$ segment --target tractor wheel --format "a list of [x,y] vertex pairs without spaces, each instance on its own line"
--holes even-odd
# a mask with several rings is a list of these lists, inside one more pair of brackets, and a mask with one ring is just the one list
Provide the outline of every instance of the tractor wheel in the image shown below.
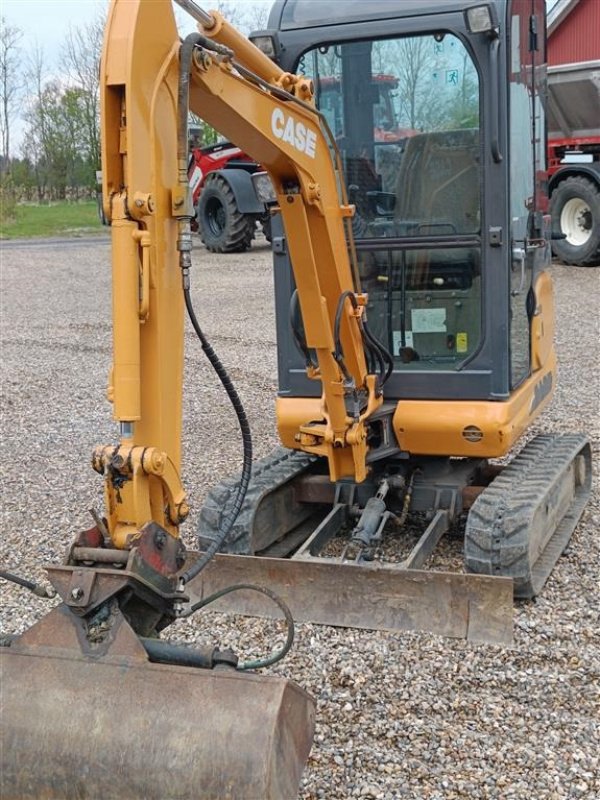
[[262,231],[265,238],[270,244],[272,241],[271,218],[270,213],[260,219]]
[[568,265],[581,266],[600,266],[600,191],[592,182],[581,176],[567,178],[558,185],[552,194],[551,203],[552,229],[561,232],[567,238],[553,241],[552,248],[555,256]]
[[255,223],[254,217],[240,213],[237,207],[235,196],[229,184],[218,174],[209,174],[201,191],[197,214],[197,219],[202,240],[209,251],[217,253],[244,252],[249,248],[254,237]]

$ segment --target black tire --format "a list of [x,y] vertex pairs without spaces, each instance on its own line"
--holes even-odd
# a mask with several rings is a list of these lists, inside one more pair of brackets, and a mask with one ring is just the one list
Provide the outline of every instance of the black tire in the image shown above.
[[552,241],[552,249],[555,256],[568,265],[587,267],[600,265],[600,191],[592,181],[582,176],[573,176],[567,178],[554,189],[551,199],[552,230],[564,233],[568,238]]
[[244,252],[249,248],[254,237],[255,221],[254,216],[241,214],[238,210],[234,194],[226,180],[217,173],[209,174],[201,191],[197,214],[197,219],[202,240],[209,251],[219,253]]
[[268,243],[272,243],[271,215],[269,214],[266,216],[261,218],[260,221],[263,234]]

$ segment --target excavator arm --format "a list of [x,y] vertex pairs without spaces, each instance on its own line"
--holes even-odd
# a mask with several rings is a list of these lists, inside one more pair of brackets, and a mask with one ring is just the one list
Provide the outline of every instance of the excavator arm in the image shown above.
[[[179,470],[182,355],[182,297],[179,283],[189,281],[191,238],[189,223],[192,212],[187,176],[187,107],[230,139],[243,143],[245,151],[266,168],[275,188],[293,264],[307,348],[316,354],[316,364],[308,366],[309,375],[323,384],[320,418],[305,418],[294,437],[299,449],[327,457],[332,481],[349,475],[361,482],[366,476],[367,418],[382,402],[380,378],[367,370],[364,316],[366,296],[361,294],[350,262],[347,220],[354,211],[340,196],[340,172],[335,169],[326,133],[312,101],[313,89],[310,79],[284,73],[215,12],[204,16],[211,24],[179,45],[170,1],[151,2],[114,2],[107,27],[102,70],[103,145],[105,213],[112,223],[113,267],[114,365],[109,393],[121,428],[116,487],[114,450],[104,449],[105,458],[94,459],[98,469],[105,474],[111,535],[118,547],[128,546],[150,505],[159,524],[173,531],[188,512],[180,486],[166,484],[167,473],[174,481]],[[155,463],[174,465],[173,471],[134,469],[143,447],[156,448]],[[149,493],[149,502],[140,502],[140,490]]]
[[[340,195],[341,174],[331,156],[336,144],[328,138],[322,119],[313,104],[313,85],[308,78],[282,73],[274,64],[258,59],[246,40],[215,12],[215,25],[204,30],[232,50],[232,56],[222,56],[200,47],[192,60],[190,108],[232,141],[244,142],[244,149],[267,170],[274,187],[286,234],[303,321],[306,347],[316,353],[317,366],[308,366],[309,376],[322,381],[322,419],[307,419],[299,428],[295,438],[299,449],[328,457],[331,480],[350,476],[361,482],[366,476],[367,418],[383,402],[377,375],[368,372],[363,318],[367,297],[360,292],[356,270],[352,270],[349,226],[344,223],[355,211]],[[245,61],[237,61],[237,51]]]

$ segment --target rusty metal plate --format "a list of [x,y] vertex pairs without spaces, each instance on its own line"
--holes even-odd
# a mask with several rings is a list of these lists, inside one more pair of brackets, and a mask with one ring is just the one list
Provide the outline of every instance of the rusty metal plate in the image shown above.
[[[219,554],[185,589],[193,602],[234,583],[255,583],[269,588],[281,596],[288,605],[296,621],[373,630],[420,631],[479,642],[507,645],[512,643],[513,595],[513,579],[475,575],[401,569],[391,564],[341,564],[322,559],[312,559],[308,562],[283,559]],[[250,615],[276,617],[280,613],[275,606],[256,592],[234,592],[212,605],[211,609]]]
[[[49,639],[41,630],[34,636],[19,638],[9,647],[0,647],[2,683],[0,789],[1,798],[73,800],[83,798],[122,800],[187,800],[198,796],[206,800],[252,798],[288,800],[297,796],[301,774],[310,749],[314,728],[314,702],[298,685],[279,677],[236,672],[230,669],[204,670],[156,664],[112,652],[99,658],[85,657],[67,634],[56,649],[42,642]],[[63,615],[59,629],[68,632],[69,624]],[[47,625],[56,631],[57,616]]]

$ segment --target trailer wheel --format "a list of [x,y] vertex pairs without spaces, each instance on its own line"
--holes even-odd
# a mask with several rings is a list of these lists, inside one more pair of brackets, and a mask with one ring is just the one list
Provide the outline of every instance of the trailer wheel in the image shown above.
[[249,248],[254,237],[255,221],[254,216],[241,214],[237,207],[235,196],[227,181],[217,173],[209,174],[201,191],[198,207],[197,218],[202,240],[209,251],[218,253],[243,252]]
[[566,264],[577,266],[600,266],[600,194],[598,187],[584,177],[577,176],[567,178],[557,186],[552,195],[551,202],[552,229],[563,233],[567,238],[551,242],[554,255]]

